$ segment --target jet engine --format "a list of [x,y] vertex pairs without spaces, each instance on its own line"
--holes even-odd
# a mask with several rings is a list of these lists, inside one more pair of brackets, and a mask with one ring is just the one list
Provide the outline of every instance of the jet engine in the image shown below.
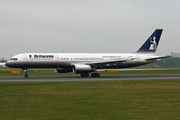
[[90,67],[92,66],[87,65],[84,65],[76,64],[78,65],[74,65],[73,70],[74,73],[85,73],[94,72],[94,69]]
[[58,73],[65,73],[72,72],[72,69],[65,69],[61,68],[57,68],[54,70]]

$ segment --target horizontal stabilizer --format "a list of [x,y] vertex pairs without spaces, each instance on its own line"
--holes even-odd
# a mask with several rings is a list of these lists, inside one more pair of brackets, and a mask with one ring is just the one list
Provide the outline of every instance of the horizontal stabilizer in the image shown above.
[[147,61],[152,61],[156,60],[161,59],[172,57],[173,56],[162,56],[164,57],[159,57],[144,59]]

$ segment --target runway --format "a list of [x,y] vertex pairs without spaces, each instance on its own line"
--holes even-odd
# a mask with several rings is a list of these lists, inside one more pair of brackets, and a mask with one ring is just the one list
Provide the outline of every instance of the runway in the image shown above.
[[21,77],[0,77],[0,82],[36,82],[34,81],[38,82],[51,81],[96,81],[113,80],[146,80],[163,79],[180,79],[180,74],[173,74],[169,75],[135,75],[119,76],[109,76],[93,77],[87,77],[71,76],[65,76],[49,77],[31,77],[27,78]]

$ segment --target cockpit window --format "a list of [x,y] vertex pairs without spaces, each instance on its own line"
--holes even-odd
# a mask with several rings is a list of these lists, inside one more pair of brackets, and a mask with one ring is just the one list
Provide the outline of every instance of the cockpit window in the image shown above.
[[18,58],[10,58],[10,60],[18,60]]

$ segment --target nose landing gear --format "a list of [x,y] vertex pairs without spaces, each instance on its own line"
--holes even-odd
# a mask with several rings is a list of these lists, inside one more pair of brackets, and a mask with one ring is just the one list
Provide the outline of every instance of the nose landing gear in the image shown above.
[[28,78],[27,69],[28,68],[23,68],[21,69],[25,71],[24,72],[25,76],[24,74],[25,78]]
[[28,78],[28,74],[26,72],[25,74],[25,78]]

